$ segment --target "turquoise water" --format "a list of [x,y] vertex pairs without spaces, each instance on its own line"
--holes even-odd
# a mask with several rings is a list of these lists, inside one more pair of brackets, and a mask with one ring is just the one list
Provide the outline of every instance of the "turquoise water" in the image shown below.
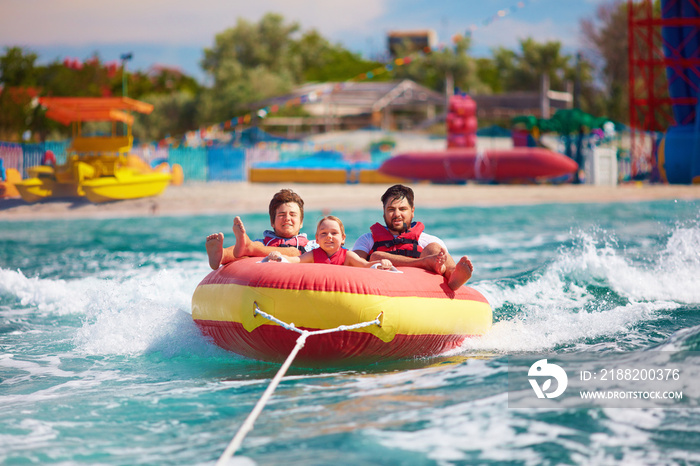
[[[468,254],[476,267],[471,283],[488,297],[494,309],[495,326],[487,336],[467,341],[460,349],[438,357],[353,368],[291,369],[243,444],[237,464],[700,464],[700,394],[687,392],[681,409],[620,409],[588,407],[542,410],[519,410],[508,408],[508,356],[534,352],[575,353],[584,361],[612,351],[669,351],[688,366],[699,366],[688,352],[700,350],[700,201],[665,201],[648,203],[578,204],[432,210],[418,208],[417,215],[433,233],[443,238],[454,256]],[[191,320],[190,300],[197,283],[209,272],[202,242],[207,233],[230,230],[230,216],[202,216],[0,223],[0,464],[89,464],[122,465],[214,464],[280,366],[248,360],[223,351],[203,338]],[[351,243],[380,215],[377,210],[335,213],[344,220]],[[242,216],[249,231],[261,231],[270,225],[265,213]],[[306,212],[308,234],[321,212]]]

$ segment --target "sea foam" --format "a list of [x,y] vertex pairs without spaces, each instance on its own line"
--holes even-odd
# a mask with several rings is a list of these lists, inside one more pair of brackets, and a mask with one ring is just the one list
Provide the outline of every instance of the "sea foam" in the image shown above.
[[467,339],[460,350],[491,350],[503,352],[522,351],[547,351],[562,345],[573,345],[584,339],[593,339],[630,331],[635,324],[658,318],[660,311],[677,309],[683,305],[700,303],[700,254],[696,246],[700,241],[700,228],[693,226],[676,226],[665,238],[665,244],[658,248],[658,253],[650,256],[641,256],[621,248],[613,235],[601,230],[578,232],[571,247],[561,249],[554,260],[537,270],[533,270],[524,283],[514,284],[512,279],[478,283],[475,287],[485,295],[494,309],[495,323],[491,331],[483,337]]

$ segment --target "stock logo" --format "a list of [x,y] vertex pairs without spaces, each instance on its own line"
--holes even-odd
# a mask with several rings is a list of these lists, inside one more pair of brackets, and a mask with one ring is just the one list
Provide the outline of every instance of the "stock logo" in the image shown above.
[[[537,397],[541,399],[546,398],[555,398],[561,395],[566,389],[568,382],[568,378],[566,373],[559,365],[547,362],[547,359],[542,359],[535,362],[530,368],[528,372],[528,377],[536,377],[528,379]],[[557,381],[556,390],[549,392],[552,384],[552,378]],[[537,378],[543,378],[547,377],[540,387]]]

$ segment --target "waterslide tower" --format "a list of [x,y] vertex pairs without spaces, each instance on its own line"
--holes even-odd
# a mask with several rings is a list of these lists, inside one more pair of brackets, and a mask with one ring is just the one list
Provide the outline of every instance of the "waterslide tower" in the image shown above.
[[[631,145],[633,161],[632,174],[658,170],[661,180],[671,183],[700,183],[700,121],[698,107],[700,91],[700,2],[693,0],[661,0],[660,11],[655,11],[652,0],[628,1],[628,48]],[[650,139],[646,135],[650,133],[658,135]]]

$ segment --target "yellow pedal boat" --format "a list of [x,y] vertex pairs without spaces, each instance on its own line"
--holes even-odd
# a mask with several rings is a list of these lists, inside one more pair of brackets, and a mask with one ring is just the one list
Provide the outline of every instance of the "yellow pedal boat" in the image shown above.
[[[34,202],[53,197],[84,197],[95,203],[156,196],[162,193],[171,182],[182,183],[182,169],[178,166],[151,169],[146,163],[129,153],[133,146],[132,126],[134,118],[129,112],[134,111],[147,114],[154,110],[151,104],[124,97],[92,98],[44,98],[40,99],[41,105],[47,108],[46,116],[65,124],[72,124],[73,138],[65,164],[56,166],[44,165],[31,167],[27,170],[29,177],[15,185],[21,196],[26,202]],[[110,136],[87,135],[85,122],[97,122],[110,127]]]

